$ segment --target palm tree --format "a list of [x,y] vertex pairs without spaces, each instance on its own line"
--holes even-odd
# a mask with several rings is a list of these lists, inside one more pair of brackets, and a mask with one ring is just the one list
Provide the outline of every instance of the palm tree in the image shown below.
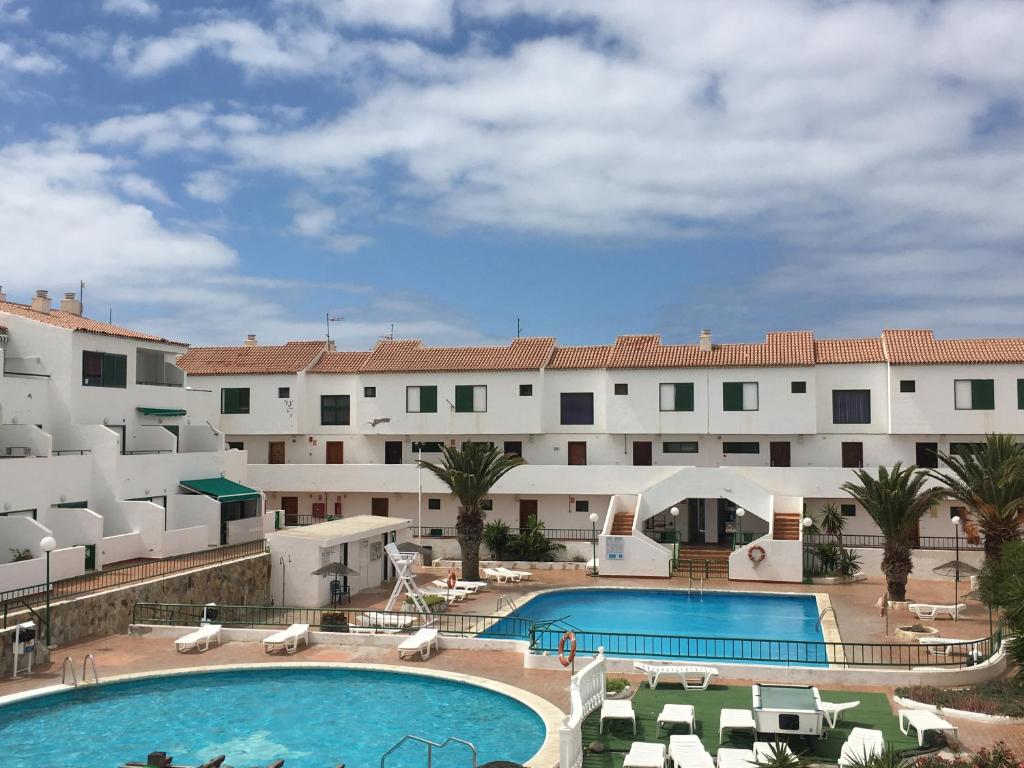
[[898,461],[890,471],[880,465],[877,479],[864,470],[854,470],[859,483],[847,482],[841,487],[866,510],[879,528],[885,540],[881,567],[886,579],[889,599],[896,601],[905,601],[907,579],[913,568],[911,542],[920,520],[945,494],[944,489],[923,487],[928,479],[927,473],[912,466],[903,469]]
[[998,559],[1006,542],[1019,539],[1021,535],[1021,512],[1024,505],[1024,450],[1011,434],[988,434],[985,442],[954,455],[942,453],[937,454],[949,471],[930,470],[929,475],[943,484],[949,497],[955,499],[966,507],[968,518],[984,534],[986,557]]
[[465,442],[461,448],[442,446],[442,461],[438,464],[420,460],[418,465],[432,473],[447,485],[460,502],[456,528],[461,552],[463,579],[477,580],[479,576],[479,561],[485,514],[483,508],[484,499],[498,480],[515,467],[524,463],[521,457],[505,453],[492,443],[478,442]]

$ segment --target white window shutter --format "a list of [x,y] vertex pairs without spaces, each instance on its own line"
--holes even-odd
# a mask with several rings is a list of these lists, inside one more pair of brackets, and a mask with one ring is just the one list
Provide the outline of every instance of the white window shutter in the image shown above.
[[675,404],[675,384],[660,384],[660,410],[665,411],[669,411],[674,410]]
[[755,382],[748,382],[743,384],[743,410],[758,410],[759,406],[758,399],[758,384]]
[[407,387],[407,412],[420,412],[420,387]]
[[473,387],[473,410],[476,412],[485,412],[487,409],[486,396],[487,390],[486,386],[477,385]]
[[969,409],[973,408],[971,380],[957,380],[955,383],[955,408],[960,409]]

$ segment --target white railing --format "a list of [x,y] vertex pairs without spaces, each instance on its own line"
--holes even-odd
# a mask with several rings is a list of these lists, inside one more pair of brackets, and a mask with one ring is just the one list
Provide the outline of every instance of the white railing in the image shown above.
[[594,711],[600,707],[605,698],[606,684],[605,658],[603,648],[598,648],[597,654],[593,661],[571,677],[570,685],[570,713],[559,728],[559,768],[578,768],[582,765],[583,759],[582,726],[587,717]]

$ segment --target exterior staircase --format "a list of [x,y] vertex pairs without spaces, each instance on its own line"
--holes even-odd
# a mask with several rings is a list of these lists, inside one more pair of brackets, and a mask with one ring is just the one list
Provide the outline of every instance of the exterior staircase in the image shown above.
[[801,517],[800,513],[786,513],[774,511],[773,536],[773,540],[792,541],[798,541],[800,537]]
[[611,531],[611,535],[620,536],[628,536],[632,534],[634,520],[635,516],[635,512],[617,512],[614,516]]

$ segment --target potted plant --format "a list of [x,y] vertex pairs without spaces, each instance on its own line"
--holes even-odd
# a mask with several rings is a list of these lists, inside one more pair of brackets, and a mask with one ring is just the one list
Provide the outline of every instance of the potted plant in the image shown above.
[[321,616],[320,628],[322,631],[343,632],[349,632],[349,626],[345,611],[324,611]]
[[19,562],[34,559],[31,550],[27,548],[9,548],[12,558],[11,562]]

